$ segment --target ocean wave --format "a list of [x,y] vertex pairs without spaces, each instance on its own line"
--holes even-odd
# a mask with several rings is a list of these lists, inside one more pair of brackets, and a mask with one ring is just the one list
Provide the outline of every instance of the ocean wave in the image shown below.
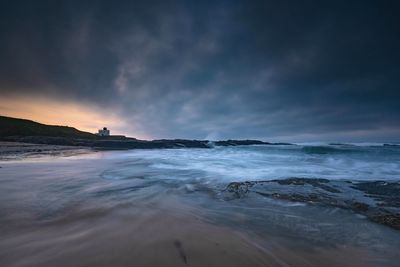
[[[112,178],[131,177],[139,176],[138,172],[143,173],[163,179],[173,177],[183,180],[197,179],[202,178],[215,182],[276,179],[290,177],[304,177],[334,179],[365,180],[400,179],[400,150],[386,147],[321,146],[302,146],[276,147],[268,146],[236,147],[220,147],[208,149],[152,150],[140,150],[122,152],[125,156],[126,164],[117,168],[118,172],[112,172]],[[119,156],[117,160],[122,160]]]
[[362,151],[355,148],[356,147],[340,146],[304,146],[301,150],[306,153],[309,154],[324,154],[343,153],[353,153],[360,152]]

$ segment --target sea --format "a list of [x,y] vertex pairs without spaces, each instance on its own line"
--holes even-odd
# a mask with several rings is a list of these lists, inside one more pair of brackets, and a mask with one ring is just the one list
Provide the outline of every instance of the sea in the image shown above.
[[64,156],[40,155],[24,157],[16,156],[0,163],[0,266],[290,266],[399,266],[400,231],[371,222],[364,217],[349,210],[268,199],[263,197],[226,200],[223,196],[224,189],[230,182],[259,181],[292,178],[322,178],[330,180],[369,181],[400,181],[400,144],[360,143],[333,144],[321,143],[304,143],[291,145],[216,146],[208,149],[155,149],[108,151],[94,151],[83,154]]

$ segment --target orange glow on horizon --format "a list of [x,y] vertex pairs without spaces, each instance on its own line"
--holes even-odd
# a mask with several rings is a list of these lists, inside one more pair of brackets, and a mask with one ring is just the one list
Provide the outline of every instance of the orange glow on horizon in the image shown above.
[[[107,127],[111,130],[111,134],[131,135],[126,132],[126,123],[117,116],[108,110],[101,109],[94,106],[80,104],[69,101],[64,101],[35,97],[2,97],[0,100],[0,115],[12,117],[32,120],[40,123],[52,125],[58,125],[74,127],[80,130],[95,133],[102,127]],[[137,138],[144,138],[142,135]]]

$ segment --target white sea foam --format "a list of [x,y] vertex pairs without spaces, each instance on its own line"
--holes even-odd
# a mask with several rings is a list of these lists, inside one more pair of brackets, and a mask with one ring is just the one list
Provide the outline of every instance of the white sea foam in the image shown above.
[[120,151],[114,155],[120,159],[145,162],[152,171],[162,173],[168,171],[168,176],[176,171],[175,175],[180,176],[179,171],[185,171],[185,176],[190,172],[202,173],[204,177],[213,179],[234,180],[256,180],[295,177],[310,177],[334,179],[377,180],[385,179],[394,180],[400,179],[400,149],[380,148],[363,146],[352,149],[333,146],[297,146],[254,146],[220,147],[209,149],[174,149],[152,150],[134,150],[126,152],[122,156]]

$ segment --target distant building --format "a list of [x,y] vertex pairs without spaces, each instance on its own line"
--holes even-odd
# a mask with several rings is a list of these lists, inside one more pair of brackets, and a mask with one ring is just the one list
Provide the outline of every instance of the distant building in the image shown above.
[[102,136],[109,136],[110,134],[110,130],[107,129],[107,127],[102,128],[104,129],[99,129],[97,135]]

